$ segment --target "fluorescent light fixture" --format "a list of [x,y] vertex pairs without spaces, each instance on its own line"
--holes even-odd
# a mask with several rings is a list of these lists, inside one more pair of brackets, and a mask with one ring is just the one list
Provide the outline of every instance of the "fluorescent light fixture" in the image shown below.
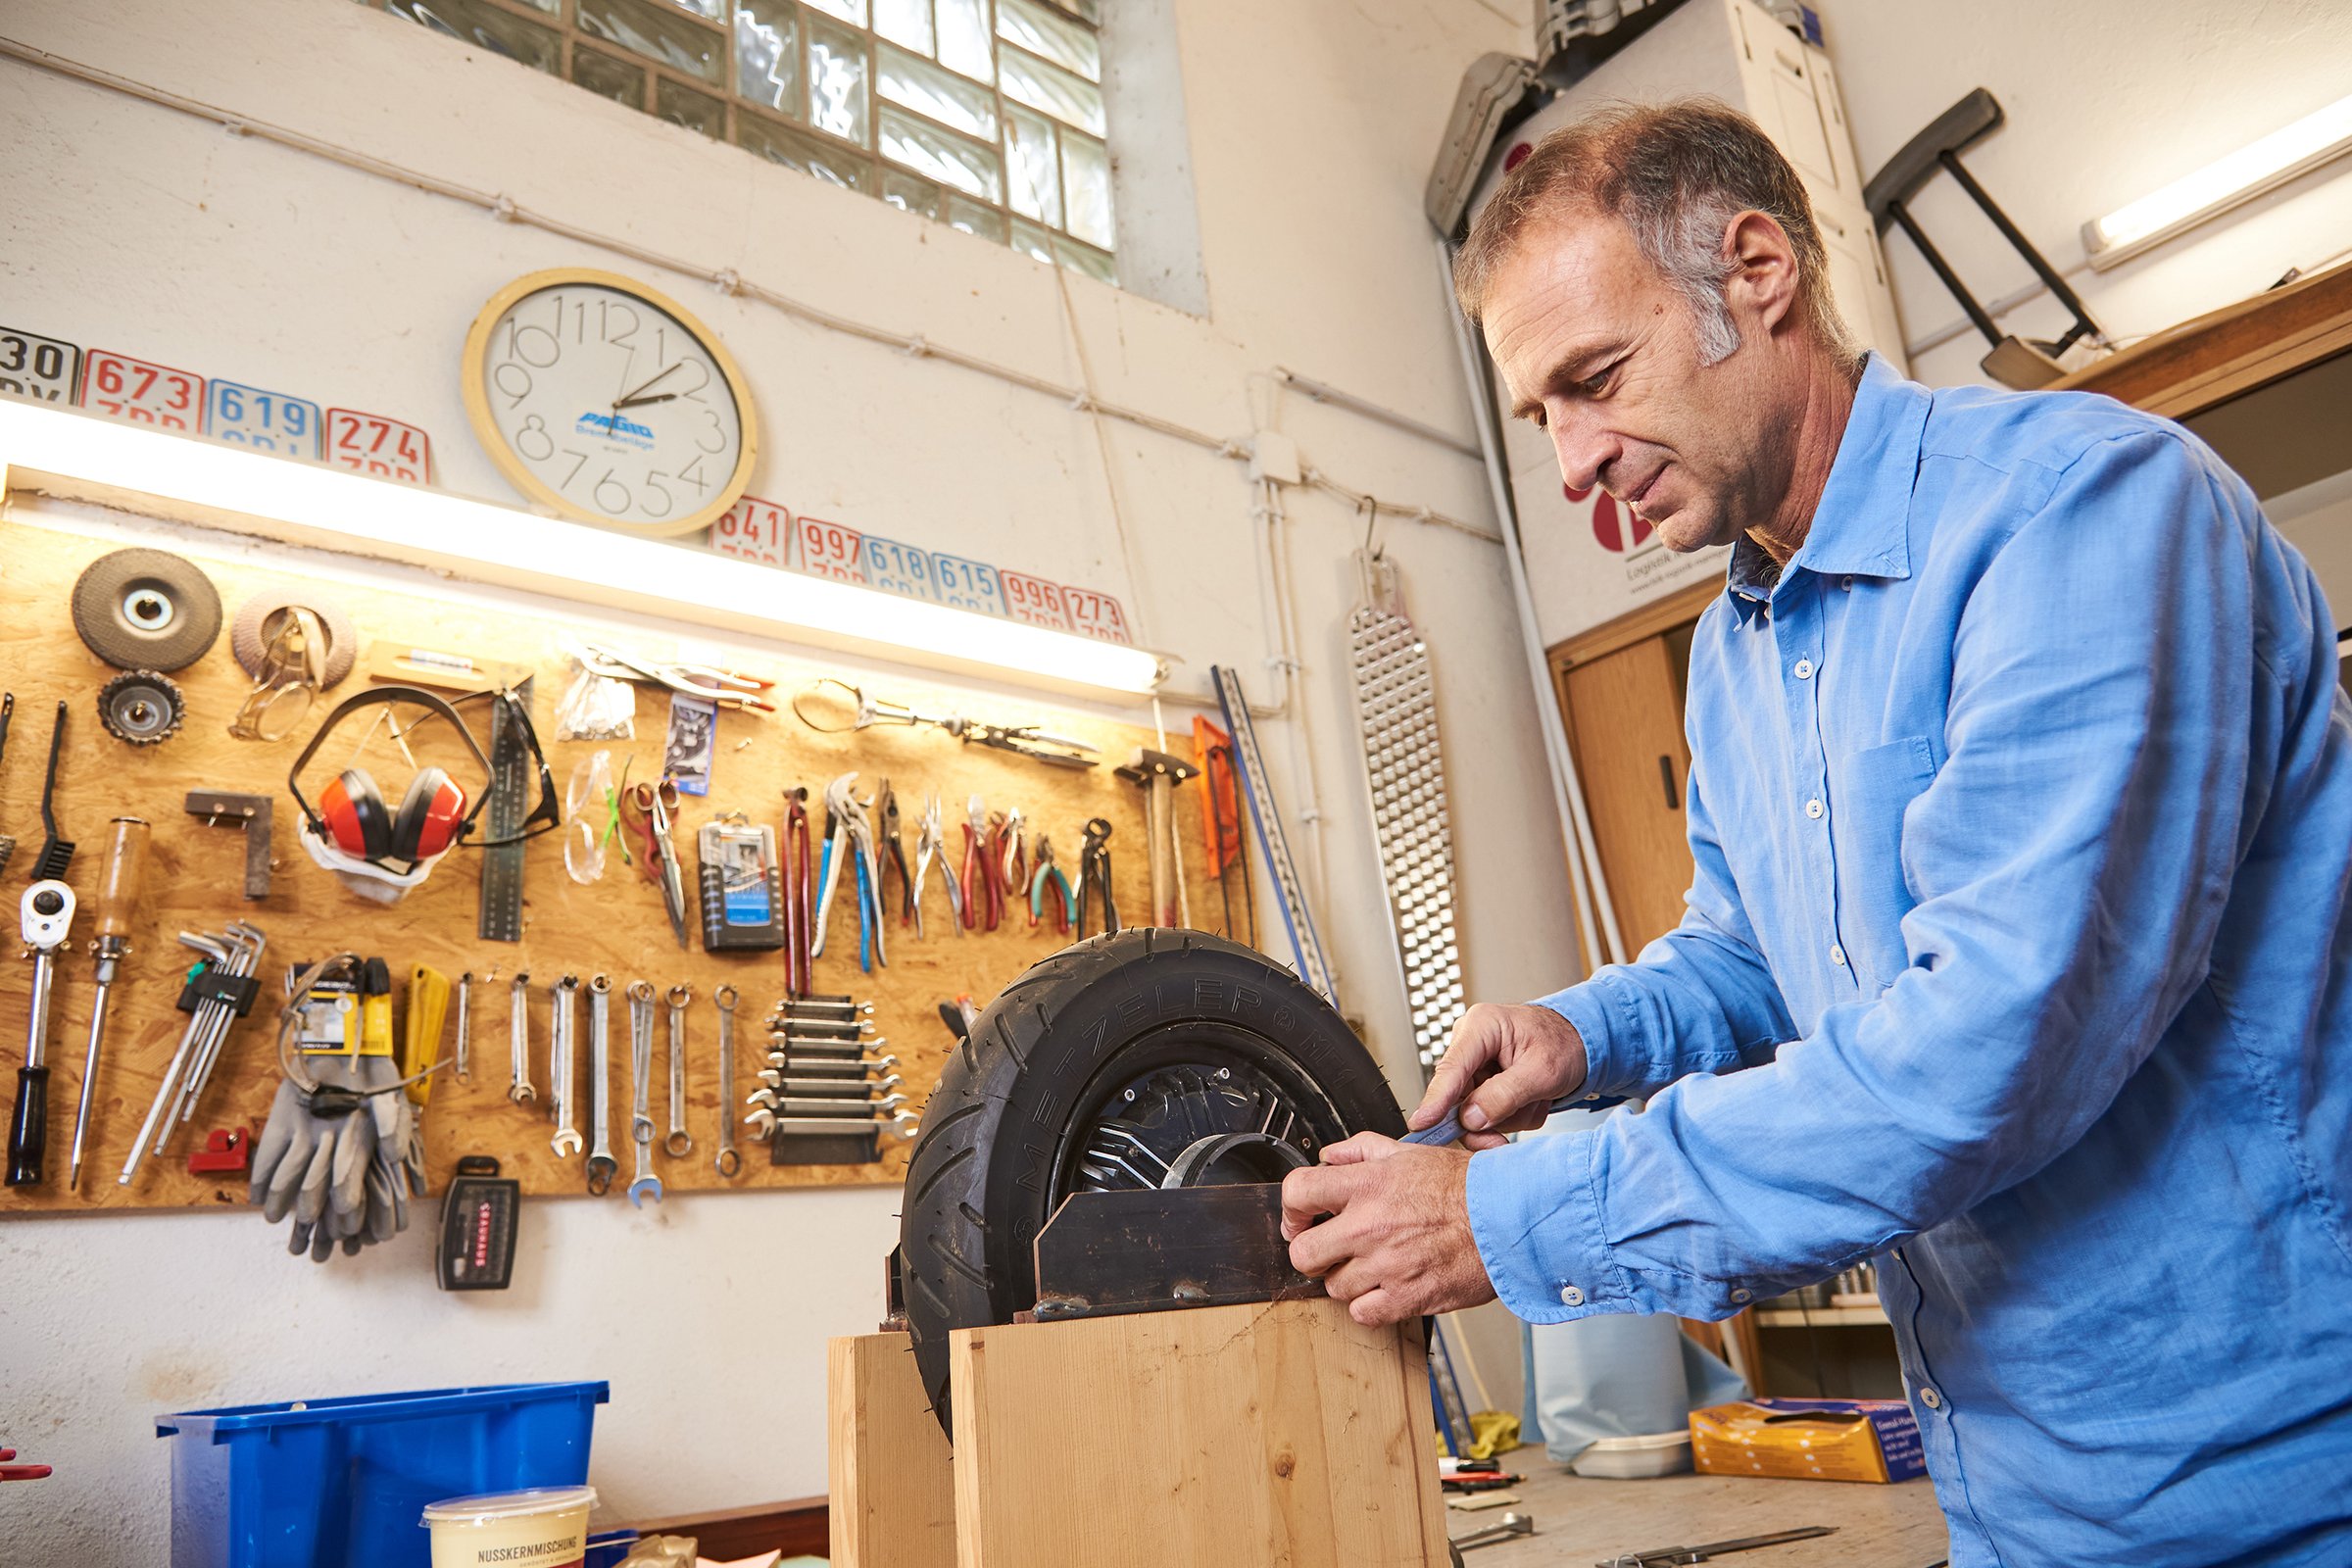
[[536,514],[525,511],[15,400],[0,399],[0,495],[26,490],[352,555],[419,565],[457,577],[669,617],[710,632],[732,631],[834,647],[1087,695],[1142,696],[1155,690],[1165,670],[1152,652]]
[[2089,264],[2096,270],[2106,270],[2218,215],[2352,151],[2352,97],[2343,98],[2082,227],[2082,237]]

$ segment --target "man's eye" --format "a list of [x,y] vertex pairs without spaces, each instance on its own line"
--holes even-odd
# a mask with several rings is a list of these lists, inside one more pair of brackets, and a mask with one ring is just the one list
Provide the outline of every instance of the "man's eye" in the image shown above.
[[1612,365],[1599,372],[1576,384],[1576,390],[1584,397],[1599,397],[1606,392],[1613,378],[1617,366]]
[[1540,430],[1547,428],[1547,416],[1545,411],[1539,407],[1530,416],[1531,421],[1536,428]]

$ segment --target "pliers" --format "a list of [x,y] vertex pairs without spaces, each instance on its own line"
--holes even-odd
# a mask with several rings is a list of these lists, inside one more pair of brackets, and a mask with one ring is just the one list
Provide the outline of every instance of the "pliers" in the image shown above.
[[1059,897],[1054,908],[1055,930],[1066,935],[1075,923],[1077,914],[1075,895],[1067,878],[1057,867],[1049,837],[1041,833],[1036,841],[1035,871],[1029,883],[1029,925],[1034,928],[1040,923],[1043,902],[1049,883],[1058,889]]
[[1025,892],[1029,886],[1028,863],[1023,831],[1024,815],[1016,806],[1006,812],[1000,827],[997,848],[1000,880],[1008,891]]
[[1089,890],[1099,892],[1102,909],[1103,930],[1106,934],[1121,929],[1112,890],[1110,855],[1106,846],[1113,828],[1105,818],[1095,817],[1086,824],[1081,860],[1081,875],[1076,892],[1074,915],[1075,935],[1085,936],[1085,912]]
[[992,826],[982,796],[974,795],[968,800],[963,876],[963,920],[966,928],[973,928],[984,918],[988,930],[996,930],[1003,912],[1004,889],[996,862]]
[[811,850],[806,807],[808,792],[805,786],[785,791],[788,804],[781,849],[786,941],[787,993],[792,997],[806,996],[811,988],[811,954],[813,907]]
[[625,826],[642,839],[647,853],[636,862],[641,873],[660,888],[678,945],[687,948],[683,879],[672,838],[672,825],[680,797],[675,782],[665,777],[658,786],[641,781],[622,792],[619,814]]
[[878,908],[886,900],[883,893],[889,872],[895,868],[901,888],[900,907],[903,926],[912,921],[915,911],[913,888],[902,840],[899,806],[888,779],[883,778],[877,797],[877,814],[881,823],[878,842],[876,900]]
[[952,927],[960,937],[964,926],[964,903],[956,875],[944,868],[945,850],[941,827],[942,806],[938,794],[934,792],[927,797],[918,842],[915,872],[910,901],[917,937],[923,936],[922,898],[924,883],[934,861],[941,863],[952,913]]
[[[862,815],[851,788],[858,774],[852,772],[838,776],[826,786],[823,796],[826,811],[825,838],[820,859],[819,881],[810,950],[811,957],[823,955],[830,908],[844,864],[856,851],[851,838],[850,818]],[[860,899],[858,918],[863,919],[864,906]]]

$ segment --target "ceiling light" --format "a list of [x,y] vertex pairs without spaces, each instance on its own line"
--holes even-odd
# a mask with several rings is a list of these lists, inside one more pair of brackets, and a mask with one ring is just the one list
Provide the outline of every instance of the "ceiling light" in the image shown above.
[[2343,98],[2082,227],[2082,239],[2091,267],[2103,270],[2352,150],[2352,97]]
[[0,495],[29,491],[354,555],[422,566],[458,577],[686,621],[700,631],[744,633],[840,648],[1088,695],[1141,696],[1154,691],[1164,673],[1161,659],[1148,651],[537,514],[513,508],[26,403],[0,398]]

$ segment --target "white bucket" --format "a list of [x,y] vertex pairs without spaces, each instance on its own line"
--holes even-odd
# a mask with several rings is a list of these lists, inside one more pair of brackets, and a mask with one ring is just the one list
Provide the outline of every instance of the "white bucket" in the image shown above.
[[446,1500],[426,1506],[421,1523],[431,1530],[431,1568],[577,1568],[584,1560],[590,1511],[598,1496],[593,1488],[583,1486],[513,1492]]

